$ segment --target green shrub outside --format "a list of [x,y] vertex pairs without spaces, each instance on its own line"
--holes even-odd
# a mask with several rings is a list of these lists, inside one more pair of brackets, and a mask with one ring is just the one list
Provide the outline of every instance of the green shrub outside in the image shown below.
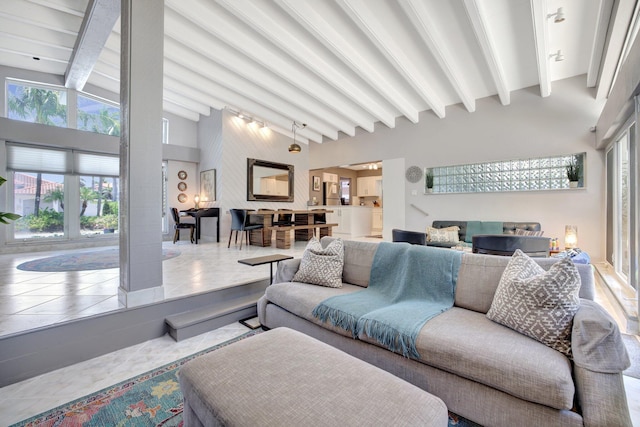
[[[15,226],[16,230],[21,231],[27,230],[33,232],[60,232],[64,230],[64,213],[55,211],[49,208],[40,211],[40,215],[36,216],[32,214],[24,216],[15,222]],[[90,216],[82,216],[80,219],[81,228],[84,230],[101,230],[107,228],[118,229],[118,214],[108,214],[100,217]]]

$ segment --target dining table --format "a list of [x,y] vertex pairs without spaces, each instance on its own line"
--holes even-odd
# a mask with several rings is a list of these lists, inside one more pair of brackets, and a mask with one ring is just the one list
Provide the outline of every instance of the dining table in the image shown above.
[[[250,244],[260,246],[267,247],[272,245],[273,231],[279,228],[273,225],[273,219],[275,215],[286,214],[293,214],[292,225],[313,225],[315,222],[315,214],[322,214],[333,213],[333,210],[325,209],[299,210],[276,210],[260,209],[258,210],[251,210],[248,212],[250,216],[250,224],[263,224],[263,229],[251,230],[250,235]],[[306,229],[295,229],[295,240],[302,241],[307,241],[313,237],[313,228]]]

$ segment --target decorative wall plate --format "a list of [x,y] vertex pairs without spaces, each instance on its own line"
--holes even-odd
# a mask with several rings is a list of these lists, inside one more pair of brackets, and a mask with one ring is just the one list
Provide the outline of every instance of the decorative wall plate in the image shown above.
[[421,180],[423,176],[423,172],[421,168],[417,166],[412,166],[406,169],[406,178],[409,182],[413,183],[417,183]]
[[187,200],[187,195],[183,193],[180,193],[177,198],[180,203],[185,203]]
[[181,180],[185,180],[187,177],[188,176],[186,171],[182,170],[178,172],[178,178]]
[[187,187],[187,184],[184,182],[179,182],[177,186],[177,188],[181,191],[186,191]]

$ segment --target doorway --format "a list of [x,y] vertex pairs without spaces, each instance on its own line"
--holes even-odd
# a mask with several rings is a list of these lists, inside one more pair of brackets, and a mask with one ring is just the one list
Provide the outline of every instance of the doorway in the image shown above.
[[341,204],[344,205],[351,205],[351,197],[350,190],[351,182],[351,178],[344,177],[340,177],[340,194]]

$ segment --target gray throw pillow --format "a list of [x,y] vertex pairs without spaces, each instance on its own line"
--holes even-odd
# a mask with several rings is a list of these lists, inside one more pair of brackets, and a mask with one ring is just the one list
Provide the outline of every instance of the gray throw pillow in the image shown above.
[[329,287],[338,288],[342,288],[342,276],[344,261],[344,247],[342,239],[337,239],[331,242],[327,247],[323,249],[321,244],[314,236],[308,243],[301,260],[299,269],[293,277],[293,281],[306,283]]
[[504,271],[498,286],[490,309],[487,313],[488,318],[536,340],[566,355],[571,358],[571,330],[573,318],[580,305],[579,292],[581,284],[579,273],[569,257],[557,262],[547,272],[518,248]]

